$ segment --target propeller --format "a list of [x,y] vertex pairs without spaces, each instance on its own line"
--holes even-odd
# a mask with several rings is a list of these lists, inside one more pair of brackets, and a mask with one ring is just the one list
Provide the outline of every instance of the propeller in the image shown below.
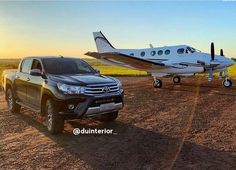
[[[222,79],[223,74],[222,70],[219,74],[220,79]],[[223,49],[220,50],[220,55],[223,56],[224,56]]]
[[220,55],[223,56],[224,56],[223,51],[223,49],[220,50]]
[[214,43],[212,41],[211,46],[211,60],[213,61],[215,58],[215,54]]
[[[219,62],[215,60],[215,51],[214,44],[212,41],[211,46],[211,58],[209,72],[208,80],[211,81],[213,77],[213,72],[215,66],[216,68],[219,64]],[[223,49],[220,50],[220,55],[223,56],[224,56],[223,51]],[[220,77],[222,77],[222,72],[220,72]]]
[[[214,44],[212,41],[211,46],[211,62],[210,62],[211,64],[213,60],[214,63],[215,55],[215,51]],[[211,81],[213,77],[213,69],[214,65],[210,64],[210,66],[208,80]]]

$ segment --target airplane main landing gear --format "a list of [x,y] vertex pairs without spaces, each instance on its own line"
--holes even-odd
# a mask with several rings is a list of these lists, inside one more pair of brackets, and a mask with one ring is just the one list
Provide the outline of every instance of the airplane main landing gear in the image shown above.
[[173,79],[174,84],[180,83],[181,79],[179,76],[174,76]]
[[153,87],[156,88],[161,88],[162,86],[162,81],[159,79],[154,78]]
[[225,81],[224,79],[222,83],[225,88],[228,88],[232,86],[232,81],[230,79],[226,78],[225,77]]

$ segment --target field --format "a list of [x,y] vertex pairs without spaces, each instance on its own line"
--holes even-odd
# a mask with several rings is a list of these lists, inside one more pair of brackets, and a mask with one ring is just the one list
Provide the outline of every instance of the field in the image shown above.
[[[92,59],[84,59],[92,66],[100,70],[101,74],[115,76],[146,76],[147,74],[147,73],[143,71],[139,71],[125,68],[120,67],[112,66],[101,64],[98,60]],[[20,61],[19,59],[0,59],[0,79],[1,81],[2,72],[5,70],[11,69],[15,69],[17,68]],[[236,79],[236,63],[235,65],[229,68],[229,76],[231,77],[235,77]]]
[[[220,80],[209,82],[203,77],[189,78],[183,79],[182,85],[173,85],[170,79],[164,79],[163,89],[154,89],[151,84],[152,80],[151,77],[117,77],[123,82],[125,93],[125,106],[120,113],[116,122],[104,124],[91,119],[83,120],[66,121],[64,133],[56,136],[49,135],[44,124],[44,118],[26,109],[22,109],[20,114],[12,114],[8,112],[6,102],[4,101],[3,92],[0,92],[0,169],[75,169],[88,170],[92,169],[101,170],[112,169],[116,170],[125,169],[129,170],[138,169],[148,170],[163,169],[177,169],[181,170],[194,169],[209,169],[236,170],[236,111],[235,107],[236,103],[236,89],[235,85],[229,89],[222,88]],[[118,134],[115,135],[83,135],[75,136],[72,132],[73,128],[83,128],[102,128],[104,127],[112,129]]]
[[[115,76],[119,75],[120,76],[143,76],[147,75],[147,73],[142,71],[133,70],[125,68],[119,67],[110,66],[101,64],[98,60],[90,59],[85,59],[89,64],[95,68],[96,68],[100,70],[101,74]],[[4,70],[13,69],[17,69],[20,61],[20,59],[0,59],[0,79],[1,81],[2,73]]]

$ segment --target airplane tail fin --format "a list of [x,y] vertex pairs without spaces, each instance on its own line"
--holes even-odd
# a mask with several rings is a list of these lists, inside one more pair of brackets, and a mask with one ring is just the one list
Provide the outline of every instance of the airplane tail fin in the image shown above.
[[97,49],[99,53],[109,52],[113,52],[115,48],[111,45],[111,44],[102,33],[101,31],[99,32],[93,32],[94,39],[96,44]]

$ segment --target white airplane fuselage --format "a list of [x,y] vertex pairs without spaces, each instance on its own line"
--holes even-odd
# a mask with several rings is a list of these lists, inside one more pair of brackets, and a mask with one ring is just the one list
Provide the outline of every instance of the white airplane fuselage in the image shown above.
[[[207,53],[205,53],[198,51],[192,52],[187,50],[187,47],[191,48],[190,46],[184,45],[180,45],[176,46],[168,46],[155,48],[133,49],[113,49],[112,52],[116,52],[128,55],[134,56],[138,58],[158,63],[162,62],[166,64],[169,64],[173,67],[155,68],[155,67],[151,70],[144,70],[151,73],[161,73],[160,75],[164,75],[163,73],[170,74],[174,74],[179,75],[180,73],[183,77],[186,73],[186,76],[192,75],[196,73],[209,72],[209,69],[201,67],[201,65],[197,66],[184,65],[184,63],[193,64],[195,64],[199,62],[200,61],[205,63],[205,65],[210,65],[211,63],[211,55]],[[215,60],[213,61],[219,64],[214,68],[214,72],[218,72],[223,71],[228,67],[234,64],[234,62],[230,59],[224,56],[216,55],[215,56]],[[134,67],[130,66],[123,62],[118,61],[114,59],[109,59],[105,57],[104,57],[101,61],[106,64],[114,65],[119,66],[136,69]],[[184,49],[184,53],[178,53],[177,50],[180,49]],[[168,55],[168,51],[165,55],[166,50],[170,50],[170,52]]]
[[[91,56],[100,60],[106,64],[113,65],[135,69],[145,71],[149,73],[154,77],[154,81],[156,81],[156,77],[171,76],[178,78],[173,82],[179,82],[180,80],[179,76],[190,76],[196,73],[205,73],[209,72],[208,80],[211,81],[213,77],[213,72],[220,72],[220,76],[221,78],[224,72],[225,81],[223,82],[225,87],[229,87],[233,84],[227,77],[227,68],[233,65],[234,61],[227,57],[223,55],[223,50],[220,51],[220,55],[215,55],[214,44],[215,43],[211,43],[211,49],[210,53],[205,53],[198,50],[190,46],[186,45],[167,46],[154,48],[151,44],[150,48],[136,49],[120,49],[114,48],[111,44],[101,32],[93,32],[94,40],[96,44],[98,52],[87,52],[86,55]],[[161,87],[161,84],[156,83],[155,86]]]

